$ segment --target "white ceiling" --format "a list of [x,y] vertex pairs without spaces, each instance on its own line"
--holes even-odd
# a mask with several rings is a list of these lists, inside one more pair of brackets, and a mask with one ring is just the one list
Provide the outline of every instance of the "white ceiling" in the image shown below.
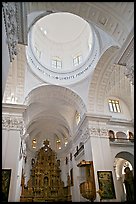
[[37,26],[38,24],[39,28],[43,28],[43,33],[46,29],[47,34],[45,36],[54,42],[59,43],[67,43],[77,39],[81,34],[86,27],[87,26],[87,22],[80,17],[73,14],[62,12],[58,12],[60,13],[56,13],[48,15],[45,17],[44,17],[37,22]]
[[[122,45],[127,37],[130,31],[133,26],[133,5],[130,4],[130,2],[124,2],[121,6],[120,3],[109,3],[108,5],[103,3],[88,3],[90,2],[80,3],[80,7],[77,7],[77,1],[74,9],[82,16],[90,16],[91,21],[102,28],[105,31],[115,38]],[[86,26],[85,21],[79,17],[72,14],[70,15],[67,13],[60,12],[62,13],[57,13],[48,15],[37,22],[39,28],[41,27],[47,31],[47,36],[52,42],[52,47],[54,50],[53,44],[62,43],[66,43],[74,40],[79,37],[84,30]],[[48,113],[52,119],[46,118],[42,118],[33,125],[30,125],[29,129],[33,130],[33,133],[30,131],[33,139],[37,130],[41,135],[45,136],[45,132],[52,136],[59,131],[60,133],[64,132],[62,127],[65,126],[65,123],[57,123],[55,116],[58,115],[63,115],[66,119],[68,124],[73,119],[76,109],[71,109],[74,107],[68,104],[60,106],[60,101],[59,99],[59,105],[53,97],[52,104],[50,100],[49,100],[47,105],[44,100],[44,106],[46,105],[46,110],[48,107]],[[9,75],[8,82],[7,80],[8,89],[10,89],[14,86],[16,90],[20,82],[21,86],[24,82],[24,75],[20,73],[24,73],[24,67],[26,66],[24,58],[24,51],[21,50],[19,56],[18,54],[17,72],[15,72],[17,75],[14,74],[14,72]],[[96,71],[97,76],[95,79],[96,87],[93,80],[92,86],[95,90],[99,83],[103,90],[103,84],[98,81],[98,76],[100,75],[100,71],[98,75]],[[107,69],[104,70],[105,67],[102,62],[103,76],[107,74],[107,70],[111,69],[107,64]],[[117,90],[121,90],[122,96],[124,93],[128,99],[128,96],[126,94],[125,89],[120,89],[117,86]],[[109,78],[107,82],[106,80],[106,84],[110,83],[113,84],[113,78]],[[17,94],[23,95],[23,87],[21,92],[19,88]],[[47,116],[40,105],[39,108],[43,113],[45,117]],[[33,113],[37,111],[37,107],[36,109],[35,106],[31,112]],[[86,10],[90,9],[89,12],[85,12],[84,6],[86,6]],[[52,111],[57,112],[53,117]],[[60,98],[62,97],[61,91],[56,93],[60,93]],[[99,96],[101,93],[96,91]],[[38,34],[42,33],[40,29]],[[70,3],[71,7],[74,2]],[[59,9],[62,5],[60,2]],[[92,94],[93,99],[95,94]],[[43,7],[42,3],[40,7]],[[127,49],[124,46],[123,49]],[[125,54],[125,59],[127,59],[126,56]],[[29,111],[30,106],[27,110]],[[19,82],[17,83],[17,78]],[[47,95],[47,100],[49,98]],[[51,127],[53,123],[53,128]],[[64,94],[67,96],[67,93]],[[36,9],[38,10],[38,6]],[[114,86],[110,86],[113,88]],[[48,130],[51,129],[51,131]]]
[[[30,30],[28,40],[28,52],[31,57],[36,58],[39,63],[38,66],[41,65],[49,70],[52,70],[56,72],[65,72],[70,70],[74,70],[78,68],[85,62],[88,57],[92,47],[93,39],[92,29],[88,22],[82,18],[76,15],[69,13],[62,12],[58,12],[41,17],[38,21],[36,21]],[[62,67],[57,69],[52,67],[52,60],[57,57],[62,61]],[[73,58],[82,55],[82,64],[74,66],[73,62]]]

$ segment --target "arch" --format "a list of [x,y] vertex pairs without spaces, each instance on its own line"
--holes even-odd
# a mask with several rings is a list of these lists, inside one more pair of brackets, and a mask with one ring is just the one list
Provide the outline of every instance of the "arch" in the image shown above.
[[108,130],[109,140],[113,142],[114,140],[115,142],[115,134],[113,130],[109,130],[109,132]]
[[116,135],[117,141],[124,142],[126,142],[127,138],[127,135],[123,132],[119,131],[115,133],[117,134]]
[[63,141],[62,144],[64,147],[64,135],[68,142],[69,142],[74,130],[73,118],[74,118],[76,111],[78,111],[82,117],[86,111],[86,107],[82,99],[76,93],[69,89],[64,87],[53,85],[42,85],[32,90],[27,96],[25,103],[27,107],[24,114],[24,121],[26,128],[26,134],[30,134],[26,141],[28,149],[33,151],[31,147],[31,143],[30,141],[34,136],[37,140],[37,148],[39,148],[41,144],[40,141],[45,139],[46,137],[50,138],[52,142],[51,143],[53,149],[55,149],[54,142],[55,135],[59,135]]
[[114,58],[116,53],[118,49],[118,47],[116,46],[112,46],[108,48],[101,57],[94,71],[91,82],[89,88],[88,104],[88,108],[89,112],[93,112],[97,111],[102,112],[104,111],[104,101],[106,92],[105,92],[107,84],[107,82],[109,79],[111,74],[114,69],[114,66],[109,66],[112,64],[113,58]]
[[129,137],[129,140],[132,142],[134,142],[134,134],[133,133],[129,131],[128,133]]
[[64,104],[64,103],[68,104],[72,106],[79,112],[82,117],[87,110],[87,109],[83,101],[79,95],[70,89],[68,88],[56,85],[41,85],[43,86],[39,86],[32,90],[27,96],[24,103],[28,106],[33,103],[39,102],[43,101],[44,102],[50,99],[53,99],[58,100]]
[[[28,5],[28,14],[29,14],[36,11],[45,12],[67,12],[77,15],[90,22],[92,22],[103,30],[110,34],[119,44],[123,44],[123,43],[126,39],[132,28],[133,22],[133,18],[134,6],[133,2],[122,2],[125,4],[118,4],[118,6],[114,3],[112,1],[112,7],[110,3],[105,2],[102,4],[98,2],[84,2],[84,4],[81,2],[44,2],[43,4],[40,2],[29,2]],[[123,17],[119,14],[123,12]],[[129,9],[130,13],[129,11],[125,9]]]
[[116,158],[121,158],[130,162],[134,170],[134,155],[129,152],[125,151],[121,151],[123,152],[119,152],[115,157]]

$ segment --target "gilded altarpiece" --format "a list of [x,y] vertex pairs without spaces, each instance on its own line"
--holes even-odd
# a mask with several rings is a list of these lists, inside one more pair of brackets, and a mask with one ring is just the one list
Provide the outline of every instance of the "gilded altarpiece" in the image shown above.
[[67,186],[64,187],[64,183],[61,179],[60,160],[57,160],[56,153],[49,147],[49,143],[46,139],[46,141],[44,141],[44,147],[43,147],[38,151],[35,159],[32,159],[32,167],[30,177],[25,187],[25,179],[23,174],[22,177],[22,183],[21,181],[22,190],[20,200],[20,202],[46,202],[44,201],[53,202],[57,202],[62,201],[64,202],[71,201],[70,186],[70,180],[68,175],[68,179]]

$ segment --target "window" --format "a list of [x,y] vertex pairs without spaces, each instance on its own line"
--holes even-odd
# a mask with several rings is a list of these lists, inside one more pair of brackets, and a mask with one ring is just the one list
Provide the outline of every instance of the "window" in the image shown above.
[[36,143],[37,143],[36,139],[33,139],[32,142],[32,148],[35,149],[36,147]]
[[61,147],[61,141],[57,136],[56,141],[57,149],[59,149],[60,151]]
[[110,130],[109,131],[108,133],[110,141],[115,141],[115,136],[114,131]]
[[80,112],[79,114],[76,110],[76,124],[78,125],[80,121],[81,117],[80,119]]
[[131,132],[129,132],[129,140],[132,142],[134,142],[134,134]]
[[52,59],[52,68],[56,68],[61,69],[62,67],[62,62],[60,58],[56,58]]
[[39,50],[35,45],[35,52],[38,58],[40,59],[41,55],[41,51],[39,51]]
[[83,56],[79,55],[73,58],[73,65],[75,66],[79,65],[82,61],[82,57]]
[[119,112],[117,113],[121,112],[119,104],[119,102],[120,101],[116,100],[109,99],[109,108],[111,112]]

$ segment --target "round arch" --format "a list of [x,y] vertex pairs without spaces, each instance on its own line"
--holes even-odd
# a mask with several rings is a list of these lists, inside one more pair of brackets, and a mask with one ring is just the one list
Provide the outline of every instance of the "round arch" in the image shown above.
[[[24,114],[24,118],[25,126],[27,127],[26,131],[26,135],[30,133],[30,136],[31,137],[27,138],[28,143],[31,143],[31,141],[38,133],[39,135],[38,136],[39,140],[44,140],[44,137],[49,136],[52,140],[52,144],[56,144],[53,140],[53,137],[55,141],[56,136],[54,136],[59,134],[60,138],[66,137],[67,141],[70,141],[72,135],[74,131],[74,124],[73,122],[75,117],[75,113],[78,111],[79,112],[81,117],[83,116],[87,109],[82,99],[76,93],[69,89],[64,87],[53,85],[43,85],[36,88],[31,91],[30,92],[26,98],[25,103],[27,107]],[[32,144],[28,145],[29,146]]]
[[134,155],[129,152],[125,151],[121,151],[123,152],[119,152],[115,157],[116,158],[121,158],[130,162],[134,170]]
[[[117,52],[118,48],[117,46],[112,46],[108,48],[101,57],[94,71],[91,82],[89,87],[88,104],[88,111],[91,112],[96,112],[94,111],[103,112],[104,110],[105,91],[106,90],[107,82],[114,68],[114,66],[109,66],[112,64],[112,60],[115,56],[116,52]],[[104,74],[105,73],[107,74]]]

